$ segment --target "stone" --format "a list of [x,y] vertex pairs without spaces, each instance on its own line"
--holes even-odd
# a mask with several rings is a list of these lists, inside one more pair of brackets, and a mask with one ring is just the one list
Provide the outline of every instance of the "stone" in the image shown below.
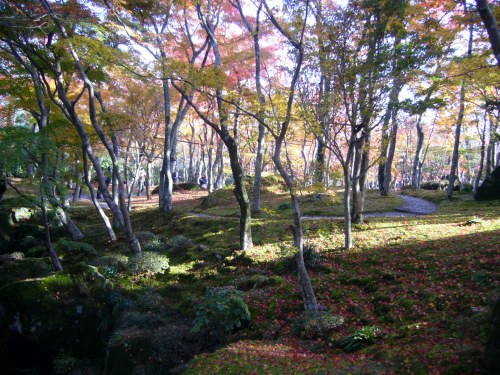
[[482,184],[478,187],[474,197],[476,201],[480,201],[493,200],[500,199],[500,165],[490,174],[490,176],[484,180]]

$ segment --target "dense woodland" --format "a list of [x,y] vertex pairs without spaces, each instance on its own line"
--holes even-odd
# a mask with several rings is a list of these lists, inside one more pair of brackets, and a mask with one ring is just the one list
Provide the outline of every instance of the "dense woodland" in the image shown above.
[[[1,0],[0,5],[0,328],[0,354],[6,373],[105,374],[208,373],[441,373],[456,374],[498,371],[499,304],[500,208],[500,41],[498,1],[316,0],[161,0]],[[395,212],[403,204],[410,206],[407,216]],[[419,204],[432,209],[419,212]]]

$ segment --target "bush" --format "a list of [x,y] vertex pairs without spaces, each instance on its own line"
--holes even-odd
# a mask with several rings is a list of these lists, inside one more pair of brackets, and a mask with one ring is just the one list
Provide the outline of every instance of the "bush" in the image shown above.
[[222,336],[239,328],[245,323],[249,322],[251,318],[249,310],[247,305],[243,298],[243,293],[233,288],[209,288],[202,302],[197,308],[193,328],[193,332],[198,332],[204,328],[213,329]]
[[74,241],[63,238],[60,238],[54,245],[56,251],[62,254],[72,254],[70,253],[76,254],[97,255],[97,252],[93,246],[84,242]]
[[166,246],[167,250],[175,254],[185,253],[186,251],[194,245],[194,242],[189,238],[185,236],[181,235],[176,235],[167,241]]
[[143,291],[137,296],[136,305],[137,310],[141,312],[159,313],[166,309],[165,301],[163,297],[153,289],[148,288]]
[[107,255],[99,258],[93,259],[95,260],[91,263],[95,266],[102,268],[107,267],[111,267],[115,268],[119,271],[123,271],[127,269],[128,261],[128,256],[121,254],[113,254],[111,255]]
[[292,208],[291,203],[289,202],[283,202],[279,204],[278,209],[279,210],[287,210]]
[[78,359],[66,354],[61,354],[56,357],[53,361],[53,373],[57,375],[61,375],[68,374],[72,373],[73,371],[76,367],[78,363]]
[[377,337],[379,337],[381,333],[381,328],[374,326],[367,326],[361,328],[354,331],[353,335],[344,337],[338,341],[338,345],[342,348],[347,352],[353,352],[358,350],[366,346],[374,344]]
[[327,311],[305,311],[298,319],[295,324],[294,333],[304,339],[309,339],[326,338],[329,333],[344,323],[344,318],[341,316],[333,314]]
[[304,244],[303,249],[303,256],[306,267],[310,267],[313,268],[319,264],[321,259],[320,253],[318,252],[315,244],[309,242]]
[[460,191],[465,192],[472,192],[473,190],[473,185],[469,183],[462,183],[460,189]]
[[448,181],[443,181],[445,182],[439,181],[429,181],[431,182],[427,182],[421,183],[420,188],[426,190],[442,190],[446,189],[448,185]]
[[147,252],[145,251],[138,254],[131,256],[128,261],[128,270],[134,273],[138,273],[155,274],[162,273],[169,269],[169,259],[165,256],[152,252]]
[[161,252],[165,250],[165,245],[161,239],[155,234],[151,232],[144,231],[136,232],[137,237],[140,242],[142,250],[145,251],[157,252]]

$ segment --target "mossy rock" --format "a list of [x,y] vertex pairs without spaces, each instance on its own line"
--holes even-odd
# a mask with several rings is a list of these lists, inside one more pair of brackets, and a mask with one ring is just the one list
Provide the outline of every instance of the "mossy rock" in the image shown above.
[[270,277],[265,275],[259,274],[254,274],[256,275],[246,276],[242,277],[235,280],[230,284],[234,285],[238,289],[244,291],[248,291],[248,290],[261,288],[272,285],[276,285],[283,282],[285,280],[277,276],[272,276]]
[[53,269],[48,257],[38,258],[25,257],[21,259],[11,259],[4,263],[2,271],[0,273],[0,283],[7,283],[14,282],[21,279],[25,279],[45,277],[52,273]]
[[79,358],[92,358],[102,355],[105,345],[105,340],[108,335],[107,324],[110,315],[107,306],[91,298],[84,298],[75,291],[75,283],[69,274],[60,273],[41,279],[17,282],[3,286],[0,290],[0,303],[3,307],[8,324],[24,338],[38,344],[50,355],[55,355],[63,352]]
[[236,203],[236,199],[233,192],[233,188],[234,187],[230,186],[225,188],[217,190],[209,194],[203,199],[202,204],[202,208],[206,209],[216,207],[225,207],[232,204]]
[[[173,191],[192,190],[200,190],[200,188],[199,184],[191,182],[186,182],[184,183],[174,184],[173,187]],[[159,186],[157,186],[152,189],[152,194],[159,194]]]
[[478,187],[474,198],[478,201],[493,200],[500,199],[500,165],[490,174],[490,176],[484,180],[482,184]]
[[306,311],[296,320],[294,328],[294,333],[304,339],[309,339],[311,340],[321,338],[326,338],[334,330],[344,323],[344,319],[342,316],[334,314],[328,311]]
[[121,254],[111,254],[100,257],[96,258],[90,263],[93,265],[101,268],[112,267],[116,268],[117,271],[124,271],[127,269],[128,261],[128,256]]
[[104,374],[110,375],[135,374],[133,373],[164,374],[171,373],[172,369],[180,367],[195,355],[214,346],[217,339],[206,332],[200,333],[193,333],[189,324],[180,322],[171,324],[155,329],[140,329],[132,327],[115,331],[112,335],[107,348]]

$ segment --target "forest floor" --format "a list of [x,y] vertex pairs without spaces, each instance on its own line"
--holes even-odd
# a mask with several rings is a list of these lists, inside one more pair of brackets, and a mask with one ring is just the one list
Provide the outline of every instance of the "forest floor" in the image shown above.
[[[112,296],[121,295],[122,303],[113,307],[114,315],[120,306],[138,306],[145,301],[155,307],[144,312],[133,310],[127,316],[109,317],[115,330],[109,337],[121,339],[106,343],[107,363],[117,344],[127,348],[128,357],[117,360],[130,368],[165,364],[167,356],[184,354],[179,368],[189,374],[471,374],[479,372],[488,335],[489,320],[493,304],[500,294],[500,201],[475,202],[470,193],[457,193],[450,202],[442,191],[405,190],[401,196],[380,197],[377,191],[368,191],[365,223],[353,225],[354,248],[348,252],[343,249],[343,219],[324,220],[325,217],[342,217],[342,192],[328,191],[318,201],[316,192],[302,192],[303,214],[312,218],[304,221],[305,238],[313,256],[307,259],[307,266],[318,301],[328,312],[342,316],[344,324],[332,330],[327,324],[312,336],[305,334],[303,306],[296,280],[289,197],[277,180],[268,181],[262,192],[262,210],[252,218],[253,248],[246,252],[238,251],[239,210],[230,187],[211,194],[198,190],[183,190],[174,192],[174,213],[159,213],[157,195],[150,202],[144,197],[133,196],[131,219],[145,250],[169,256],[169,271],[164,273],[134,272],[126,268],[110,268],[102,261],[114,259],[125,264],[132,259],[121,232],[118,241],[111,241],[89,201],[83,199],[72,204],[71,214],[86,236],[85,242],[92,245],[97,254],[61,253],[64,268],[69,270],[76,261],[97,265],[113,286]],[[150,322],[167,321],[189,326],[199,312],[208,289],[234,287],[242,292],[251,314],[251,322],[238,330],[218,333],[218,345],[205,347],[206,353],[190,350],[194,340],[173,335],[158,336],[159,327]],[[17,268],[4,264],[0,284],[0,303],[3,294],[8,292],[13,279],[42,280],[44,276],[19,270],[27,265],[20,259]],[[50,272],[51,283],[44,286],[58,288],[50,296],[59,302],[64,283]],[[341,345],[356,336],[361,344],[354,348]],[[146,355],[132,352],[138,343]],[[101,369],[105,361],[103,357],[94,364]],[[420,216],[398,211],[411,209]],[[7,198],[3,204],[15,204]],[[86,359],[72,353],[79,361]]]

